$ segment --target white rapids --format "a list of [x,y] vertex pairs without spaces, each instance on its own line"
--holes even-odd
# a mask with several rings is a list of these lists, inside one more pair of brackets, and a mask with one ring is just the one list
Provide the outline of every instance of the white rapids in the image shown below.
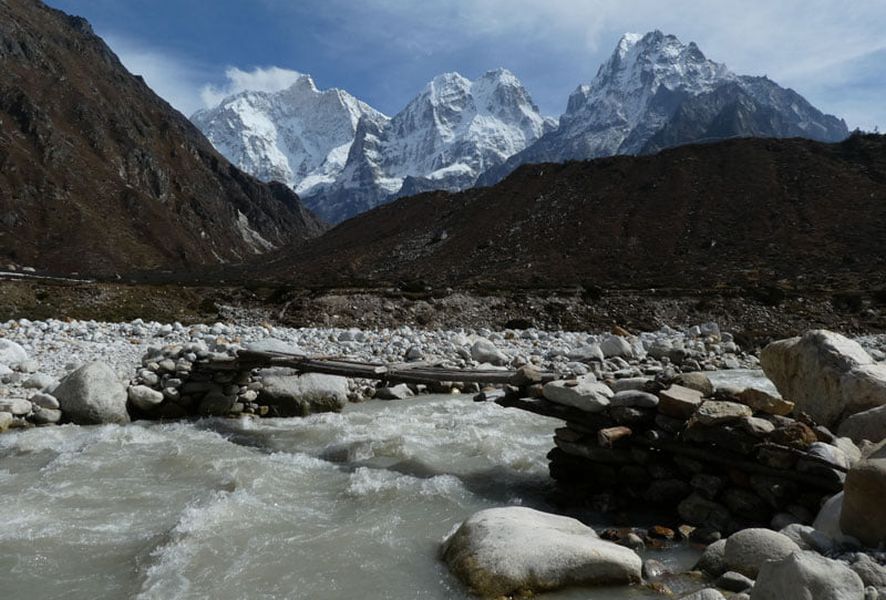
[[[4,599],[213,599],[469,598],[467,592],[438,559],[439,542],[455,526],[478,509],[515,503],[553,511],[546,499],[552,488],[545,457],[557,422],[491,404],[474,404],[469,398],[432,396],[392,403],[376,401],[349,406],[343,414],[318,415],[303,419],[205,420],[189,423],[40,428],[0,435],[0,495],[4,498],[0,531],[0,563]],[[606,599],[655,597],[640,588],[594,590],[593,597]],[[679,569],[691,558],[684,552],[649,554]],[[547,599],[588,598],[589,589],[542,595]]]

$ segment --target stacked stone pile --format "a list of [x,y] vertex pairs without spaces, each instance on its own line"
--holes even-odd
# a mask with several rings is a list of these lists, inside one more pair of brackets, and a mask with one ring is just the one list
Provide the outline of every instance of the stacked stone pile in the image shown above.
[[130,412],[139,417],[172,419],[190,416],[230,416],[247,415],[277,417],[303,416],[318,412],[340,411],[348,401],[351,390],[348,380],[341,377],[316,374],[300,374],[285,368],[260,369],[241,366],[235,360],[240,346],[219,341],[210,345],[200,341],[167,345],[161,348],[151,347],[142,359],[142,365],[127,390]]
[[[726,534],[750,526],[770,526],[778,530],[790,524],[811,524],[826,500],[843,502],[842,490],[847,480],[845,508],[833,509],[845,530],[830,532],[838,537],[846,534],[872,547],[886,543],[886,512],[880,505],[886,491],[886,460],[874,448],[886,435],[882,419],[886,404],[886,372],[856,343],[831,332],[813,331],[800,338],[775,342],[763,352],[763,365],[784,395],[754,388],[715,387],[703,373],[678,373],[666,369],[654,377],[598,378],[592,374],[508,390],[499,403],[562,419],[566,425],[555,431],[555,448],[548,454],[551,475],[577,498],[587,500],[600,509],[615,509],[631,505],[670,510],[676,520]],[[830,428],[810,416],[805,409],[826,421]]]
[[[56,379],[38,371],[39,367],[38,363],[29,357],[25,349],[20,345],[12,341],[0,338],[0,432],[10,428],[34,425],[54,424],[60,421],[62,417],[58,400],[51,394],[59,383]],[[15,386],[27,393],[28,398],[8,396],[8,386]]]
[[810,523],[824,498],[840,490],[848,469],[861,455],[854,443],[806,420],[791,418],[792,402],[758,389],[715,388],[702,373],[680,375],[598,381],[589,376],[546,384],[541,391],[542,397],[530,402],[539,411],[566,419],[566,425],[555,431],[555,447],[549,454],[551,474],[559,483],[608,509],[633,504],[672,509],[682,521],[728,533],[750,525]]

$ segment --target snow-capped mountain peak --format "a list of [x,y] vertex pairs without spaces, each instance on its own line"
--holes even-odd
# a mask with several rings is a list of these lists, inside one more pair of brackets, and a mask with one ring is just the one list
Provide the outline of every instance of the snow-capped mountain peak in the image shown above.
[[378,127],[361,127],[339,181],[313,197],[306,198],[306,203],[323,217],[334,222],[375,206],[389,198],[433,189],[458,190],[471,186],[482,172],[505,161],[508,157],[525,148],[554,127],[552,121],[543,117],[518,78],[507,69],[496,69],[471,80],[456,72],[445,73],[434,77],[408,105],[388,122]]
[[[392,195],[428,188],[457,190],[472,185],[479,174],[526,147],[555,126],[550,119],[544,118],[517,77],[507,69],[496,69],[472,81],[455,71],[435,76],[407,106],[391,120],[341,89],[319,90],[310,75],[300,74],[289,88],[274,93],[247,91],[225,98],[217,107],[198,112],[191,118],[224,155],[259,178],[280,180],[296,190],[324,217],[334,222],[385,200]],[[353,195],[359,188],[361,199],[331,211],[329,197],[342,197],[344,189]]]
[[[571,96],[556,135],[569,144],[558,143],[567,158],[588,158],[618,154],[635,154],[663,147],[687,136],[703,139],[740,135],[807,135],[815,139],[837,140],[846,134],[845,124],[816,110],[803,99],[767,80],[736,75],[723,64],[708,59],[695,43],[684,44],[675,36],[653,31],[643,35],[630,33],[622,36],[610,58],[603,64],[590,84],[580,86]],[[717,121],[715,112],[741,110],[748,114],[723,116]],[[665,128],[674,124],[674,119],[680,119],[681,133]]]
[[742,136],[802,136],[824,141],[837,141],[849,134],[844,122],[832,116],[822,114],[799,95],[764,78],[736,75],[723,64],[708,59],[695,43],[684,44],[675,36],[654,31],[644,34],[628,33],[622,36],[591,82],[577,87],[570,97],[557,129],[483,175],[478,181],[481,186],[495,184],[520,164],[588,159],[619,154],[641,154],[684,143]]
[[191,118],[219,151],[238,166],[264,180],[279,180],[303,195],[310,194],[315,187],[333,182],[343,168],[360,119],[365,118],[375,122],[387,122],[386,116],[344,91],[337,89],[319,90],[310,74],[300,74],[290,87],[276,92],[244,91],[225,98],[217,107],[199,111]]
[[[579,86],[569,99],[567,110],[561,119],[561,126],[570,126],[576,123],[620,124],[626,132],[648,117],[647,109],[662,87],[667,91],[693,95],[709,91],[726,81],[735,80],[736,76],[724,65],[707,59],[694,43],[684,44],[676,37],[656,30],[646,34],[627,33],[623,35],[609,59],[602,65],[591,84]],[[609,146],[620,142],[616,134],[604,141]]]

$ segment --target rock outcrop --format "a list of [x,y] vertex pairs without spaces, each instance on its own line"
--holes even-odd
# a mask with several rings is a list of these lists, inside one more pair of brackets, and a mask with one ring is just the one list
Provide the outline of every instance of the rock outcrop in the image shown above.
[[[851,441],[780,414],[784,406],[777,402],[755,402],[756,410],[742,401],[750,397],[739,389],[718,388],[710,398],[693,389],[670,382],[678,380],[706,389],[714,388],[702,373],[695,377],[673,377],[661,372],[654,378],[629,382],[630,388],[618,385],[619,379],[597,382],[593,375],[546,383],[540,391],[544,398],[519,398],[519,391],[498,402],[564,420],[566,425],[555,430],[555,448],[548,454],[551,475],[569,493],[601,504],[606,511],[640,506],[673,511],[683,522],[727,533],[750,526],[765,526],[787,522],[810,522],[823,499],[841,490],[846,471],[860,452]],[[747,574],[746,567],[733,568]]]
[[784,398],[795,403],[795,410],[804,412],[822,425],[831,426],[849,415],[886,404],[886,365],[877,364],[859,344],[839,334],[823,330],[812,330],[800,337],[777,341],[764,348],[761,355],[761,363],[766,374],[775,384]]

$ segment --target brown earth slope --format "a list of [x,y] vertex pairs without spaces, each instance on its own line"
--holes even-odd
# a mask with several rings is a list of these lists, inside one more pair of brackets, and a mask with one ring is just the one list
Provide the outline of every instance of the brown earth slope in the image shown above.
[[886,283],[886,137],[857,135],[837,145],[796,139],[780,140],[745,139],[671,149],[654,156],[609,158],[585,162],[524,166],[495,187],[453,194],[433,193],[400,200],[343,223],[310,244],[289,248],[259,268],[265,278],[307,284],[379,284],[418,279],[432,285],[518,287],[578,285],[612,288],[675,287],[685,289],[707,289],[725,286],[783,286],[807,289],[871,289]]
[[262,183],[227,163],[186,118],[153,93],[140,77],[130,74],[85,20],[48,8],[37,0],[0,0],[0,265],[10,261],[47,270],[100,274],[151,268],[180,268],[212,263],[239,261],[266,249],[319,234],[320,226],[295,195],[283,185]]

